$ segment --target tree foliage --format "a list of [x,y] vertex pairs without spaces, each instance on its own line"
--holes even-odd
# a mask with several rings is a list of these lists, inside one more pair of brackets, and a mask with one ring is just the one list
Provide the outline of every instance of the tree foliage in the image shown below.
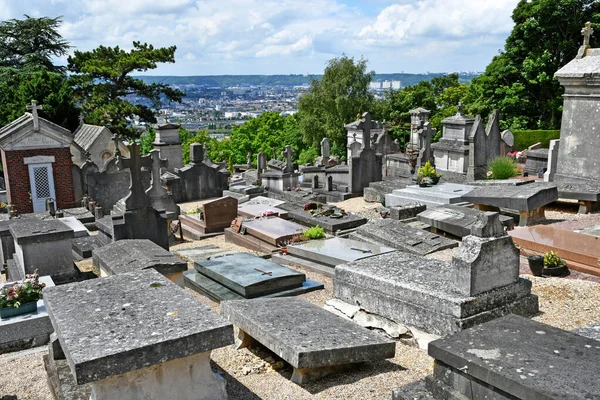
[[483,75],[473,80],[469,88],[466,101],[468,110],[475,114],[487,114],[495,108],[499,109],[507,121],[507,127],[514,129],[559,128],[562,106],[562,89],[554,76],[555,72],[575,57],[582,42],[581,31],[586,21],[591,21],[595,29],[600,32],[600,2],[593,0],[520,0],[512,15],[515,26],[507,40],[504,49],[499,55],[494,57]]
[[316,146],[325,137],[330,139],[333,154],[344,155],[346,146],[346,134],[344,125],[356,120],[357,115],[370,110],[373,102],[373,96],[368,92],[368,88],[374,74],[373,70],[367,73],[367,60],[361,59],[355,62],[354,58],[343,56],[329,61],[321,80],[313,80],[309,91],[300,98],[298,109],[299,122],[306,143]]
[[156,68],[158,63],[174,63],[175,46],[164,48],[155,48],[151,45],[134,41],[132,51],[127,51],[117,47],[111,47],[99,46],[96,50],[85,52],[75,51],[74,55],[68,58],[68,68],[72,75],[71,80],[77,100],[82,104],[86,122],[97,125],[108,126],[112,132],[133,139],[139,138],[139,131],[131,126],[131,120],[132,116],[138,116],[141,122],[155,123],[156,119],[151,108],[142,104],[133,104],[126,99],[127,96],[136,96],[149,100],[154,108],[159,108],[163,99],[180,102],[182,97],[183,93],[164,84],[146,84],[141,80],[131,76],[131,72],[143,72]]
[[62,21],[61,17],[51,18],[46,17],[34,18],[25,15],[22,20],[14,19],[0,22],[0,68],[10,68],[24,70],[45,70],[57,72],[63,72],[64,68],[53,64],[52,57],[58,57],[65,56],[70,46],[59,34],[58,29]]

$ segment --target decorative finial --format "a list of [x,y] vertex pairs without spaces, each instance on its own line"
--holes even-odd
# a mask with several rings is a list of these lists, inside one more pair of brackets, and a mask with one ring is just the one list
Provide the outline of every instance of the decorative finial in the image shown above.
[[457,110],[457,115],[462,116],[464,116],[464,106],[462,102],[459,102],[457,107],[458,111]]
[[590,47],[590,39],[594,32],[594,30],[592,26],[590,21],[586,22],[585,26],[581,31],[582,36],[583,34],[584,39],[583,44],[580,48],[577,55],[577,58],[583,58],[586,54],[587,51]]

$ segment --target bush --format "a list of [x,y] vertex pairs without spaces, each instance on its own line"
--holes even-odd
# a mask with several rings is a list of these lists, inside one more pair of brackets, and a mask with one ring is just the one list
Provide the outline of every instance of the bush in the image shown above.
[[560,130],[513,130],[514,138],[514,148],[517,150],[526,150],[530,146],[539,142],[543,148],[549,148],[549,144],[551,140],[560,139]]
[[299,156],[298,159],[298,164],[303,165],[312,164],[319,155],[319,154],[316,148],[312,147],[311,147],[301,151]]
[[518,170],[518,165],[515,160],[509,157],[498,157],[489,163],[488,168],[488,178],[497,180],[506,179],[519,175],[520,173]]
[[323,229],[319,226],[315,226],[315,227],[310,228],[304,232],[304,236],[308,239],[310,240],[317,239],[321,239],[326,237],[325,233]]

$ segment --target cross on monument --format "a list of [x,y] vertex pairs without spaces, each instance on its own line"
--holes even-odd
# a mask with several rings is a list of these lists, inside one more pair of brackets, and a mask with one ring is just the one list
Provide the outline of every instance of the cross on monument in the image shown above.
[[371,146],[371,129],[372,125],[371,116],[369,112],[365,112],[363,115],[363,122],[361,123],[362,127],[363,135],[362,139],[363,143],[363,148],[368,150]]
[[111,139],[112,139],[113,142],[115,147],[113,154],[114,157],[120,157],[121,155],[121,153],[119,147],[119,136],[116,134],[114,134]]
[[462,116],[464,116],[464,106],[462,102],[459,102],[457,108],[457,115]]
[[293,172],[293,167],[292,158],[295,153],[292,150],[291,146],[287,145],[284,152],[282,152],[282,156],[286,158],[286,167],[284,172]]
[[27,110],[31,111],[33,117],[34,131],[39,131],[39,123],[38,110],[42,110],[43,109],[43,105],[38,105],[36,100],[31,100],[31,105],[27,106]]
[[130,151],[130,158],[119,157],[117,161],[117,167],[121,170],[126,169],[130,169],[130,192],[125,199],[126,210],[132,210],[151,207],[151,203],[150,199],[145,193],[141,178],[141,172],[143,167],[151,167],[153,160],[148,156],[140,156],[140,144],[134,143],[128,146]]
[[593,35],[594,31],[591,25],[591,22],[587,22],[581,32],[581,33],[584,37],[584,41],[583,45],[586,49],[590,47],[590,37]]
[[165,168],[168,167],[168,159],[161,159],[159,150],[152,150],[149,154],[152,164],[151,168],[152,170],[152,185],[145,193],[152,197],[157,197],[167,195],[166,189],[162,186],[161,179],[161,168]]

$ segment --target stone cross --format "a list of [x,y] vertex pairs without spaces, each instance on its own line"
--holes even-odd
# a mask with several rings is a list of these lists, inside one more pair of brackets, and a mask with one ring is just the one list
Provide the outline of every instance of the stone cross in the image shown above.
[[277,158],[277,151],[274,147],[273,149],[273,160],[276,160]]
[[363,122],[361,123],[362,127],[363,135],[362,142],[363,140],[363,148],[368,150],[371,146],[371,129],[372,125],[371,116],[369,112],[367,112],[363,114]]
[[581,33],[584,37],[584,41],[583,45],[586,49],[589,48],[590,44],[590,37],[593,35],[594,31],[591,25],[591,22],[587,22],[581,32]]
[[286,165],[285,172],[293,172],[293,167],[292,158],[294,154],[292,150],[291,146],[287,145],[284,152],[282,152],[282,156],[286,159]]
[[330,144],[328,138],[324,138],[320,143],[321,147],[321,156],[324,161],[328,160],[330,156]]
[[121,155],[120,149],[119,146],[119,136],[116,134],[114,134],[111,139],[112,139],[113,142],[115,147],[113,154],[114,157],[120,157]]
[[168,167],[168,159],[161,159],[159,150],[152,150],[149,155],[152,162],[151,171],[152,177],[152,186],[145,193],[152,197],[157,197],[166,195],[167,193],[166,189],[162,185],[160,177],[161,175],[160,169]]
[[33,117],[34,131],[39,131],[39,123],[38,110],[42,110],[43,106],[41,105],[37,106],[37,101],[33,100],[32,100],[30,106],[27,106],[27,110],[31,111]]
[[257,158],[257,168],[259,172],[262,172],[266,167],[266,158],[262,150],[258,153]]
[[252,154],[253,153],[249,152],[247,154],[247,165],[250,166],[252,165]]
[[142,177],[141,173],[143,167],[151,167],[152,163],[152,159],[148,156],[140,156],[140,144],[134,143],[128,146],[130,151],[130,158],[124,158],[120,157],[117,161],[117,165],[120,170],[126,169],[130,169],[130,192],[125,199],[126,210],[133,210],[142,208],[146,208],[151,206],[150,198],[146,194],[142,182]]
[[457,115],[464,116],[464,106],[462,102],[459,102],[457,108]]

